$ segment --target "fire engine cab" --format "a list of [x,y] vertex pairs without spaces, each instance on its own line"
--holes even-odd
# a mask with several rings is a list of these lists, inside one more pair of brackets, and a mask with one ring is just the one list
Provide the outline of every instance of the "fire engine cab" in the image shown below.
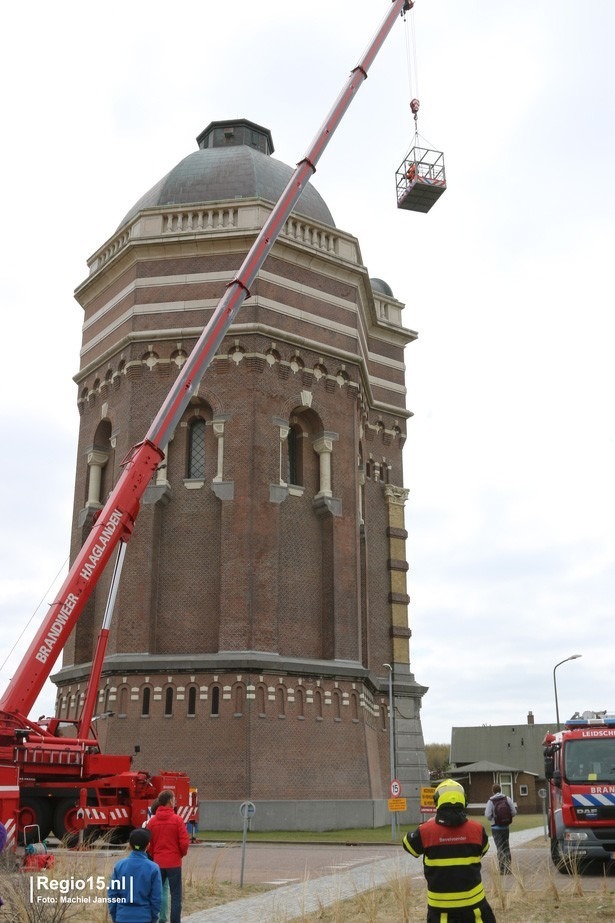
[[605,862],[615,859],[615,715],[604,712],[575,713],[562,730],[547,734],[543,742],[545,763],[545,775],[549,785],[548,818],[552,860],[560,872],[567,873],[578,870],[587,860],[596,859]]

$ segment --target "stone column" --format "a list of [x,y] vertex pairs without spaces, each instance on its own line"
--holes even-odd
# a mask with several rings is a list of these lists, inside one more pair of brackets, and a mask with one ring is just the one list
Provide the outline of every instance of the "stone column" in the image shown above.
[[217,471],[214,479],[214,483],[221,483],[223,480],[224,454],[224,421],[213,421],[213,431],[217,441]]
[[89,467],[88,492],[87,507],[97,507],[101,505],[101,495],[102,470],[109,458],[109,453],[96,449],[92,449],[87,456],[87,463]]
[[317,497],[332,497],[331,478],[331,457],[333,446],[333,440],[329,437],[323,435],[314,440],[313,445],[314,451],[319,455],[320,473],[320,488]]

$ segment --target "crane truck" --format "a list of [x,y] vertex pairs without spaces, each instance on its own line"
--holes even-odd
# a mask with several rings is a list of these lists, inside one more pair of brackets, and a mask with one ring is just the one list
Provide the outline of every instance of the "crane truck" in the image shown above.
[[[413,7],[413,0],[391,0],[389,10],[359,63],[353,70],[304,158],[300,161],[233,280],[229,284],[142,442],[134,446],[122,463],[122,472],[73,563],[63,584],[0,701],[0,817],[14,843],[28,825],[37,825],[43,837],[52,830],[58,836],[74,836],[80,831],[111,830],[120,840],[146,819],[148,806],[162,788],[174,789],[178,810],[187,822],[196,818],[196,798],[185,773],[163,772],[156,775],[131,769],[132,756],[102,754],[92,723],[94,709],[117,588],[127,543],[139,511],[140,501],[156,469],[164,459],[166,446],[202,377],[245,298],[249,296],[250,287],[314,171],[321,156],[397,18]],[[73,722],[52,718],[31,720],[27,717],[107,564],[117,554],[109,599],[92,664],[92,668],[81,716]]]
[[545,776],[548,783],[548,821],[552,861],[561,873],[569,873],[577,870],[589,860],[596,859],[605,862],[615,859],[615,716],[604,713],[585,712],[573,716],[560,731],[547,734],[544,740]]

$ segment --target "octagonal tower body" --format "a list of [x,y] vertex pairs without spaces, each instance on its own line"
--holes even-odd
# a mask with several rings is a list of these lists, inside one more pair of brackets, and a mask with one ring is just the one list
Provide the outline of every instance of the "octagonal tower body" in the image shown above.
[[[228,829],[241,824],[236,805],[246,798],[260,805],[255,823],[261,830],[386,824],[392,732],[397,772],[411,807],[403,819],[418,819],[418,793],[427,778],[420,721],[421,688],[410,671],[402,451],[409,414],[405,403],[404,348],[416,335],[402,326],[402,305],[382,280],[370,280],[355,238],[337,228],[322,197],[308,184],[192,399],[147,490],[128,549],[99,690],[97,728],[108,752],[134,752],[136,768],[184,770],[198,787],[205,829]],[[73,558],[120,471],[123,458],[143,437],[181,367],[293,172],[274,158],[270,131],[242,119],[211,123],[198,138],[199,149],[185,158],[131,208],[114,234],[89,260],[89,275],[75,293],[84,311],[80,372],[76,375],[80,426],[72,542]],[[72,717],[80,712],[112,574],[107,569],[65,650],[58,675],[57,715]],[[392,664],[396,721],[389,726],[388,670],[382,664]]]

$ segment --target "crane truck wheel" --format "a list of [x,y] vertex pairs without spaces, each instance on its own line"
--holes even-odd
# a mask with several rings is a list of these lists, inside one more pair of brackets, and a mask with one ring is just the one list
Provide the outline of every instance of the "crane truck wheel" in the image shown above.
[[71,846],[75,845],[78,839],[78,835],[81,828],[78,819],[78,807],[73,799],[68,798],[58,800],[55,807],[53,817],[53,831],[58,839],[65,841],[66,845]]
[[20,802],[19,823],[18,830],[19,844],[23,845],[45,839],[50,833],[52,826],[52,806],[47,799],[32,797],[23,797]]

